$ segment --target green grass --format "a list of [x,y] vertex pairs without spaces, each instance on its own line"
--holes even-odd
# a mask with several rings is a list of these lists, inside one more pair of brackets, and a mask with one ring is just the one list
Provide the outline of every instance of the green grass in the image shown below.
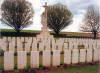
[[[13,29],[1,29],[1,32],[17,32]],[[21,32],[26,32],[33,33],[34,32],[35,33],[40,31],[38,30],[21,30]]]
[[43,73],[100,73],[100,72],[98,72],[99,68],[99,65],[87,65],[79,67],[76,66],[67,68],[62,70],[52,71],[46,72],[44,71]]

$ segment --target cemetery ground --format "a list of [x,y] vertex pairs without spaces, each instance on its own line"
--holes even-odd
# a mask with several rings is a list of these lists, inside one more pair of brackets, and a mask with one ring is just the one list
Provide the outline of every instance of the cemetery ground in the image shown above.
[[[39,59],[39,68],[37,68],[33,69],[33,67],[31,70],[30,63],[30,54],[31,53],[27,54],[27,64],[24,70],[18,70],[17,67],[17,56],[15,53],[14,60],[14,70],[10,71],[6,71],[4,72],[7,73],[100,73],[99,68],[100,70],[99,64],[91,64],[93,63],[89,64],[86,63],[82,64],[72,65],[68,65],[64,64],[64,54],[61,54],[60,59],[60,65],[56,67],[51,67],[53,66],[49,67],[46,67],[42,65],[42,59],[43,59],[41,54],[38,56],[40,56]],[[4,57],[2,56],[0,56],[0,68],[0,73],[5,73],[3,72],[1,72],[1,70],[4,70],[4,66],[3,68],[4,64],[3,66],[4,62]],[[15,31],[9,30],[10,31],[6,30],[2,30],[6,33],[10,32],[14,32]],[[27,32],[29,33],[29,31],[32,35],[33,34],[32,31],[28,30]],[[39,33],[39,31],[34,31],[35,33]],[[13,35],[17,37],[15,34],[16,34],[16,33]],[[11,33],[8,35],[7,36],[11,35]],[[25,32],[27,31],[23,31],[21,32]],[[27,34],[25,33],[26,34],[22,36],[24,36]],[[77,33],[73,34],[76,35],[76,34]]]
[[[15,54],[14,59],[15,69],[12,71],[5,71],[5,73],[96,73],[100,73],[99,71],[100,67],[99,64],[87,64],[73,65],[67,66],[69,65],[64,65],[63,62],[63,53],[60,58],[61,60],[61,65],[56,67],[44,67],[42,64],[42,57],[40,54],[40,59],[38,60],[40,60],[39,64],[40,62],[39,68],[33,69],[31,69],[29,65],[30,63],[30,55],[27,55],[27,65],[25,69],[25,70],[20,70],[16,69],[17,61],[17,57]],[[3,67],[3,63],[4,59],[3,56],[0,56],[0,68],[2,71]],[[28,72],[26,70],[30,70]]]

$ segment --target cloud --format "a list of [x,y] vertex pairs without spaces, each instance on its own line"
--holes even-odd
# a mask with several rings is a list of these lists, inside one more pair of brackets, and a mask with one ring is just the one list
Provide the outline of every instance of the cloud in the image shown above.
[[[82,10],[84,12],[87,8],[89,6],[93,4],[94,3],[90,0],[77,0],[75,3],[75,1],[71,3],[70,2],[69,8],[71,9],[72,13],[76,14],[74,15],[81,14],[78,12]],[[89,2],[88,3],[88,1],[89,1]]]
[[72,24],[71,24],[62,31],[65,31],[76,32],[80,31],[80,26],[82,22],[83,16],[84,15],[79,14],[81,15],[74,15]]

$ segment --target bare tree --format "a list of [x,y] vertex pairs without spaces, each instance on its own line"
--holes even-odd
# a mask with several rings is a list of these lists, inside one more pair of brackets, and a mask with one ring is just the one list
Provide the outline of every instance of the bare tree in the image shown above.
[[19,32],[24,28],[31,24],[32,24],[32,19],[34,12],[31,4],[25,0],[6,0],[2,3],[1,7],[2,15],[1,21],[14,29],[18,32]]
[[81,31],[86,32],[92,32],[93,34],[93,38],[96,39],[97,35],[100,31],[100,17],[99,8],[98,7],[90,6],[89,8],[88,6],[87,14],[86,12],[85,17],[83,21],[84,21],[84,23],[81,27]]
[[[54,31],[56,35],[57,34],[58,35],[60,31],[70,24],[72,21],[72,12],[71,14],[70,10],[68,10],[66,6],[61,4],[54,4],[56,5],[51,5],[47,7],[47,25],[50,29]],[[43,15],[46,13],[44,12],[42,15]]]

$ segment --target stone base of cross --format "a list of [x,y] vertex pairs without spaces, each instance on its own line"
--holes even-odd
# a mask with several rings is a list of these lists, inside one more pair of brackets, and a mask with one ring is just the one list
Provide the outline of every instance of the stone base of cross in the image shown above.
[[50,35],[50,31],[49,33],[48,29],[44,29],[42,26],[42,30],[39,35],[36,36],[38,37],[45,38],[49,37],[47,38],[52,37],[54,36]]

